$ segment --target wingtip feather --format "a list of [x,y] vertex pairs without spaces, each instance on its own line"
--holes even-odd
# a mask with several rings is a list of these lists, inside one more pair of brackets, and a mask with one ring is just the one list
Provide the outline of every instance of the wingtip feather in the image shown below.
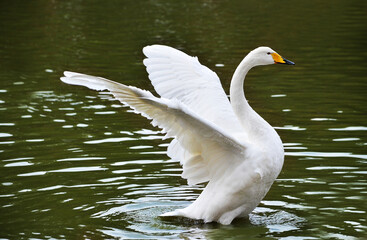
[[60,76],[60,80],[65,83],[67,84],[76,85],[72,83],[74,82],[68,77],[63,77],[65,76],[61,77]]

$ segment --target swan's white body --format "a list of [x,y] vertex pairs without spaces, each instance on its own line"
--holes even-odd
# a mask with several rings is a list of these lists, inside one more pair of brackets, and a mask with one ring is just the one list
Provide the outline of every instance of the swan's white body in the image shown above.
[[216,74],[206,67],[200,64],[197,58],[191,57],[180,51],[170,47],[160,45],[146,46],[143,51],[147,57],[144,61],[151,81],[156,91],[162,98],[157,98],[147,91],[117,83],[106,79],[73,72],[64,72],[65,76],[60,79],[66,83],[85,86],[95,90],[108,90],[119,100],[147,118],[153,120],[152,124],[160,127],[170,137],[174,138],[170,144],[167,153],[170,158],[179,160],[183,168],[182,177],[188,180],[189,185],[208,182],[200,196],[188,207],[164,214],[162,216],[180,216],[196,219],[201,219],[208,223],[214,221],[224,224],[230,224],[234,218],[248,215],[261,201],[280,172],[283,164],[284,152],[281,139],[273,128],[251,108],[245,98],[243,85],[246,74],[253,66],[288,62],[268,47],[260,47],[249,53],[242,61],[234,73],[230,89],[230,103]]

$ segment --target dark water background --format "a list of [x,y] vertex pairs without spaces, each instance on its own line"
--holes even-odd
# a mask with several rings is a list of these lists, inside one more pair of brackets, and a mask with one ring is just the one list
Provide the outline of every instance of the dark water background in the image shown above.
[[[257,1],[253,0],[209,1],[0,1],[0,239],[97,239],[102,238],[143,239],[359,239],[367,236],[366,212],[367,208],[367,48],[367,2],[363,0],[335,1]],[[249,219],[236,220],[232,225],[204,224],[180,219],[169,221],[158,218],[161,213],[186,206],[198,196],[203,186],[190,187],[180,176],[181,171],[179,163],[169,160],[165,154],[168,141],[145,119],[132,113],[105,95],[82,88],[70,86],[58,81],[64,70],[77,71],[105,77],[153,91],[142,63],[143,57],[141,49],[146,45],[156,43],[169,45],[199,57],[201,63],[217,72],[227,93],[231,76],[238,63],[251,49],[262,45],[269,46],[298,65],[294,67],[280,66],[259,67],[251,71],[246,82],[247,97],[254,109],[275,127],[283,140],[286,151],[286,160],[281,174],[266,197]]]

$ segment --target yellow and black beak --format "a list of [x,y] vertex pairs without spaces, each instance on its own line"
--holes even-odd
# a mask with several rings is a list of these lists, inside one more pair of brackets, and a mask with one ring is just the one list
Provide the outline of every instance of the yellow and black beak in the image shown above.
[[271,53],[271,55],[273,58],[275,64],[280,64],[295,65],[295,63],[286,59],[282,57],[278,54],[274,52],[275,53]]

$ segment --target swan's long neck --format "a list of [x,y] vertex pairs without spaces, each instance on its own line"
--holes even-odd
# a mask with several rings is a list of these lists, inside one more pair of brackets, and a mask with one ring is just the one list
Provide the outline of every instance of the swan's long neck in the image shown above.
[[245,97],[244,90],[244,81],[247,74],[250,69],[255,66],[255,62],[251,59],[251,55],[247,55],[241,62],[237,68],[232,78],[230,89],[230,98],[232,107],[234,111],[245,131],[251,138],[255,138],[263,142],[263,136],[268,135],[265,133],[275,132],[273,128],[259,115],[253,110],[247,101]]
[[246,117],[248,112],[253,112],[253,110],[248,103],[245,97],[244,90],[244,81],[246,76],[248,72],[253,66],[251,60],[247,55],[241,62],[235,71],[231,81],[230,90],[230,98],[232,107],[237,116],[240,118],[240,119],[242,123],[242,117]]

